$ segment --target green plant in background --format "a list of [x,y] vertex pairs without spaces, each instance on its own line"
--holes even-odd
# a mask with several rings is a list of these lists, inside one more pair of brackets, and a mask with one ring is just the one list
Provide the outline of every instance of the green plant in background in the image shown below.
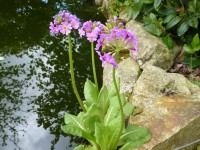
[[183,35],[188,31],[189,27],[196,28],[197,30],[198,26],[200,17],[200,12],[198,8],[200,7],[200,2],[195,0],[190,0],[187,2],[182,0],[176,1],[178,2],[170,1],[171,0],[167,1],[162,6],[160,3],[160,9],[159,7],[158,13],[164,18],[164,22],[166,25],[166,29],[169,30],[173,27],[175,27],[178,36],[182,36]]
[[189,59],[188,57],[185,59],[184,63],[189,65],[191,68],[192,69],[200,66],[200,56],[195,56],[198,51],[200,51],[200,43],[199,36],[197,33],[193,38],[192,42],[190,43],[192,44],[185,44],[183,48],[185,50],[186,54],[186,56],[190,55],[189,56]]
[[[72,51],[72,45],[70,33],[72,29],[78,29],[80,24],[79,19],[75,16],[65,11],[60,11],[58,15],[54,16],[54,22],[50,22],[50,32],[53,34],[63,34],[68,36],[69,59],[70,63],[70,71],[73,89],[79,103],[83,111],[76,116],[65,112],[65,124],[60,128],[66,133],[82,137],[88,140],[89,145],[80,145],[75,148],[75,150],[117,150],[115,149],[124,150],[130,150],[139,147],[151,138],[151,134],[147,128],[139,127],[135,125],[129,125],[125,128],[125,120],[131,115],[134,110],[134,106],[126,100],[124,93],[120,93],[120,87],[119,80],[117,81],[115,74],[115,69],[117,68],[117,64],[115,60],[118,60],[118,55],[120,46],[125,46],[134,53],[134,57],[136,57],[137,51],[137,39],[133,33],[125,29],[122,23],[118,23],[118,19],[115,17],[107,22],[107,27],[99,22],[88,21],[84,23],[82,28],[79,29],[80,36],[86,36],[91,43],[92,62],[92,66],[95,67],[94,56],[94,41],[98,41],[95,49],[100,58],[103,68],[107,62],[113,66],[113,85],[110,87],[103,86],[99,93],[96,75],[96,69],[93,68],[93,73],[95,81],[95,85],[89,80],[86,81],[84,88],[85,101],[83,102],[80,97],[76,87],[74,73]],[[114,57],[107,53],[102,55],[99,48],[110,41],[114,41],[116,49]],[[120,41],[122,41],[123,45],[120,45]]]
[[[200,8],[200,1],[194,0],[176,0],[178,1],[170,0],[132,0],[134,1],[126,0],[117,0],[119,1],[114,1],[109,4],[108,8],[112,10],[111,13],[111,16],[115,16],[121,14],[119,13],[125,14],[130,18],[139,20],[139,21],[143,22],[145,27],[150,33],[155,35],[157,36],[161,36],[164,42],[168,48],[172,48],[174,41],[173,43],[173,38],[175,38],[179,37],[179,40],[184,42],[189,40],[183,35],[191,28],[196,29],[198,29],[198,27],[200,16],[200,10],[197,8]],[[113,7],[115,6],[120,6],[118,7]],[[120,5],[116,4],[120,3]]]
[[[200,41],[199,36],[197,33],[193,38],[191,44],[185,44],[183,48],[186,54],[185,55],[186,58],[185,59],[183,63],[189,65],[191,69],[189,70],[191,70],[200,66],[200,56],[196,55],[198,54],[196,53],[200,51]],[[200,82],[198,81],[196,81],[192,80],[191,82],[200,87]]]

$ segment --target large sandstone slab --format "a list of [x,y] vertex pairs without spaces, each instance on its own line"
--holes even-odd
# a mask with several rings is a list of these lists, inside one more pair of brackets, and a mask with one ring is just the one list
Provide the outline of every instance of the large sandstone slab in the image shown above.
[[[193,99],[186,97],[175,95],[170,96],[165,96],[158,98],[154,98],[155,103],[147,108],[147,107],[143,108],[143,112],[140,114],[135,116],[131,116],[129,122],[132,124],[136,124],[145,127],[149,128],[152,134],[152,139],[141,147],[140,150],[174,150],[174,149],[190,143],[199,139],[200,139],[200,99]],[[192,150],[198,144],[196,143],[184,149],[185,150]],[[133,103],[134,105],[134,99],[132,99]],[[151,97],[147,99],[152,99]],[[141,101],[144,99],[140,99]]]
[[[147,66],[143,71],[134,86],[133,94],[131,99],[133,104],[143,109],[142,113],[135,116],[131,116],[130,123],[140,125],[146,127],[150,129],[152,133],[152,137],[151,141],[147,143],[140,148],[142,150],[172,150],[176,148],[200,139],[200,88],[196,86],[189,81],[183,76],[179,74],[172,73],[168,73],[161,69],[157,67],[153,66]],[[191,146],[185,149],[191,150],[195,144]]]

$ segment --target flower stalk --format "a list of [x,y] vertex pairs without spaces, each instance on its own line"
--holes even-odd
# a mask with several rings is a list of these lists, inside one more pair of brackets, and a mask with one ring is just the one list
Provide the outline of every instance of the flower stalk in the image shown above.
[[98,84],[96,72],[95,60],[94,53],[94,42],[91,42],[91,51],[92,63],[93,75],[95,84],[97,89],[97,93],[99,93],[99,89]]
[[118,88],[117,83],[115,75],[115,68],[113,68],[113,72],[112,75],[114,84],[116,91],[119,104],[120,108],[121,118],[121,122],[120,131],[116,141],[115,148],[116,150],[118,142],[123,130],[124,126],[124,115],[123,108],[120,96],[119,87]]
[[71,80],[73,89],[77,99],[83,111],[86,112],[86,110],[82,101],[78,92],[75,81],[74,72],[73,62],[72,51],[72,46],[71,37],[69,33],[68,36],[68,41],[69,55],[70,69]]

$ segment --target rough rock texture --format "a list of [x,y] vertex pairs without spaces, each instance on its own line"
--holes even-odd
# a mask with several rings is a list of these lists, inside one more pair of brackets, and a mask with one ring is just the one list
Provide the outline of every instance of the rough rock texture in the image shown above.
[[179,47],[175,46],[171,49],[168,49],[163,43],[161,39],[150,34],[149,34],[141,24],[133,20],[132,20],[128,22],[127,21],[126,28],[134,32],[138,39],[139,39],[139,43],[138,47],[139,51],[138,52],[137,59],[139,64],[142,69],[146,66],[148,65],[152,65],[157,66],[165,70],[168,70],[173,64],[176,57],[181,51],[181,49]]
[[[141,147],[140,150],[172,150],[179,147],[197,140],[200,138],[200,99],[193,99],[180,96],[176,95],[172,95],[170,96],[165,96],[158,98],[147,98],[150,99],[154,99],[155,103],[149,106],[144,108],[141,114],[135,116],[131,116],[129,121],[131,124],[135,124],[143,126],[149,128],[152,134],[152,139]],[[192,150],[192,148],[197,144],[193,144],[192,147],[187,147],[188,150]],[[140,99],[141,101],[144,99]],[[134,104],[134,98],[133,101]]]
[[[138,79],[134,87],[132,99],[132,103],[137,106],[142,108],[143,112],[140,114],[135,116],[131,116],[130,123],[139,125],[144,126],[150,129],[152,133],[152,140],[139,149],[144,150],[171,150],[173,149],[194,141],[200,138],[200,88],[194,85],[183,76],[178,74],[172,73],[167,73],[163,70],[157,67],[153,66],[147,66],[143,71],[141,75]],[[192,150],[192,147],[188,147],[189,150]]]
[[135,102],[142,106],[147,107],[155,102],[155,101],[148,99],[150,100],[145,101],[141,100],[140,97],[144,97],[151,98],[161,97],[165,95],[170,95],[177,94],[182,95],[193,98],[199,98],[200,101],[200,88],[193,84],[187,79],[182,75],[175,73],[168,73],[162,69],[155,66],[147,66],[143,71],[139,78],[134,86],[134,88],[133,93],[134,97],[139,97],[138,102],[136,100]]
[[[116,76],[120,77],[120,89],[122,93],[123,91],[126,95],[132,92],[133,88],[134,85],[140,74],[140,69],[138,65],[134,59],[128,58],[121,62],[120,62],[116,71]],[[108,86],[112,83],[113,83],[112,76],[112,69],[113,67],[111,65],[107,64],[104,69],[103,74],[103,83]]]

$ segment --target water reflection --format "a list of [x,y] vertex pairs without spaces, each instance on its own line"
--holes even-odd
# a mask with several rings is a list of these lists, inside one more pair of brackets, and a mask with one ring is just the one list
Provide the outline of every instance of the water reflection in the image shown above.
[[[87,8],[93,10],[94,6],[85,6],[91,1],[68,1],[60,0],[56,1],[50,0],[22,1],[5,0],[0,2],[0,17],[2,21],[0,23],[0,52],[6,59],[0,62],[0,142],[1,144],[0,149],[4,150],[17,149],[41,150],[52,149],[72,149],[78,143],[80,143],[81,139],[63,134],[59,127],[63,124],[64,111],[67,111],[74,114],[78,113],[80,109],[72,90],[69,72],[67,45],[67,39],[61,36],[55,37],[50,36],[48,27],[50,20],[52,20],[51,16],[57,13],[59,9],[66,8],[77,15],[82,21],[92,19],[99,19],[95,12],[89,14]],[[92,75],[90,55],[90,45],[84,40],[73,38],[73,45],[75,49],[74,53],[75,71],[79,90],[83,90],[83,85],[86,78],[92,79]],[[101,78],[101,68],[99,63],[97,73]],[[75,38],[78,34],[74,32],[73,34]],[[83,11],[78,13],[78,9]],[[80,93],[82,97],[84,93]]]

